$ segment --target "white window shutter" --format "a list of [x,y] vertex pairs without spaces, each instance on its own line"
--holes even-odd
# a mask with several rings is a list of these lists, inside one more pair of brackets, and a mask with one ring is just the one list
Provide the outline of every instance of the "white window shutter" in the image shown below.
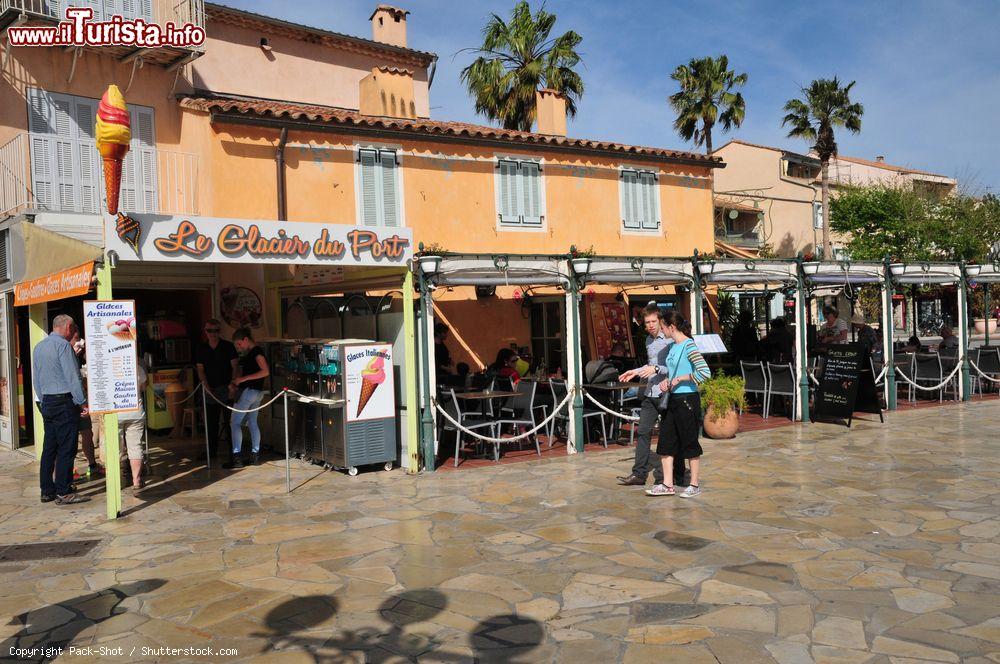
[[822,202],[814,201],[813,204],[813,219],[814,229],[822,229],[824,224]]
[[498,165],[499,174],[497,180],[499,184],[499,215],[501,224],[520,224],[518,199],[519,201],[517,162],[506,160],[499,160]]
[[361,213],[360,226],[379,226],[379,211],[381,206],[379,200],[377,151],[362,148],[359,152],[359,163],[361,202]]
[[139,168],[137,164],[137,150],[131,148],[123,160],[121,179],[121,186],[119,202],[119,209],[123,211],[129,212],[139,211],[137,206],[139,201],[138,188],[138,180],[137,173]]
[[659,212],[657,204],[657,182],[654,173],[645,172],[640,174],[640,181],[642,185],[643,197],[645,205],[645,213],[642,221],[644,230],[654,230],[659,228]]
[[540,188],[541,180],[539,163],[525,161],[520,163],[520,174],[519,178],[522,196],[522,206],[521,211],[522,223],[529,226],[538,226],[542,224],[541,211],[541,193]]
[[635,208],[635,184],[637,177],[637,172],[630,170],[623,170],[621,176],[622,208],[623,225],[625,229],[634,230],[641,227]]
[[397,182],[398,167],[396,161],[396,155],[395,151],[382,150],[379,154],[381,164],[380,171],[381,181],[382,225],[392,227],[400,227]]
[[27,92],[29,120],[31,173],[32,189],[36,205],[44,209],[55,210],[55,144],[53,120],[54,110],[51,99],[41,89],[29,88]]
[[80,211],[90,213],[99,213],[101,206],[102,179],[101,174],[103,169],[100,155],[96,148],[94,141],[97,102],[89,99],[77,98],[75,102],[78,145],[80,194]]
[[155,130],[153,109],[144,107],[134,107],[132,115],[132,150],[137,152],[134,162],[136,167],[135,178],[137,205],[136,211],[154,213],[158,211],[158,190],[157,161],[155,149]]
[[56,201],[57,209],[64,211],[75,211],[78,207],[78,181],[76,163],[76,139],[77,130],[75,121],[73,103],[69,96],[58,94],[51,94],[54,106],[53,123],[56,133],[55,151]]

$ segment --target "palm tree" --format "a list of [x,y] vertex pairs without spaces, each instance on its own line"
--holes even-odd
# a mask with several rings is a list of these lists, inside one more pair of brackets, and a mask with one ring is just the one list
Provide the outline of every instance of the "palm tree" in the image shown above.
[[677,114],[674,127],[684,140],[693,140],[696,146],[705,145],[707,155],[713,153],[712,131],[717,122],[725,132],[741,125],[745,116],[745,101],[741,94],[732,90],[746,84],[749,76],[745,73],[738,74],[729,68],[728,56],[722,55],[717,58],[709,56],[698,59],[691,59],[688,64],[678,66],[670,76],[680,84],[680,91],[670,96],[669,103]]
[[836,76],[832,79],[816,79],[806,88],[802,88],[803,98],[789,100],[784,107],[786,113],[781,126],[791,125],[788,136],[806,139],[814,142],[813,148],[821,161],[821,183],[823,256],[827,259],[833,258],[829,227],[829,189],[828,170],[830,158],[836,156],[838,151],[834,133],[834,127],[843,127],[855,134],[860,132],[861,120],[864,110],[862,104],[850,102],[850,91],[854,85],[854,81],[843,87]]
[[493,13],[483,32],[483,45],[474,51],[480,56],[462,71],[461,78],[475,100],[476,112],[500,123],[506,129],[530,131],[536,116],[536,91],[544,87],[562,93],[566,98],[567,114],[572,117],[576,112],[576,103],[584,92],[583,80],[574,69],[582,60],[576,50],[583,38],[573,30],[549,39],[557,17],[541,9],[533,15],[528,2],[522,0],[513,9],[509,22]]

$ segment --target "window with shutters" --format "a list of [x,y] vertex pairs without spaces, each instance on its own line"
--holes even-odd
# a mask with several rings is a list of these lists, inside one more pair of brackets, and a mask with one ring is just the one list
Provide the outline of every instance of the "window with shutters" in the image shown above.
[[[9,229],[0,230],[0,282],[6,281],[10,279],[9,268],[8,241],[9,233]],[[2,306],[2,299],[0,299],[0,306]]]
[[[48,210],[98,214],[104,206],[105,193],[102,158],[96,147],[94,131],[99,100],[30,88],[28,92],[29,137],[33,192],[38,207]],[[129,104],[132,136],[130,149],[123,163],[120,199],[120,209],[127,212],[153,213],[158,211],[157,172],[154,113],[152,108]]]
[[812,205],[813,207],[813,225],[814,229],[822,229],[824,224],[823,206],[821,201],[814,201]]
[[545,222],[545,200],[542,173],[542,164],[538,161],[522,159],[499,158],[496,165],[496,198],[498,225],[504,227],[514,227],[524,229],[543,229]]
[[357,154],[358,226],[368,226],[403,227],[402,202],[397,151],[393,149],[377,148],[359,148]]
[[652,171],[629,168],[622,168],[620,172],[620,190],[622,226],[625,231],[636,232],[651,232],[660,230],[660,203],[658,187],[658,175]]

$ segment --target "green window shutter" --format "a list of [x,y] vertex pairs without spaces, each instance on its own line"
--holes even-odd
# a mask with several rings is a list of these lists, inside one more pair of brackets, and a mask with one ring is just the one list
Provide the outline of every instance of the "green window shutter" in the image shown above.
[[659,212],[657,204],[657,179],[654,173],[648,172],[641,172],[639,175],[639,181],[642,192],[643,209],[642,224],[643,229],[648,230],[655,230],[659,228]]
[[540,165],[535,162],[524,161],[519,164],[520,175],[519,180],[522,196],[522,202],[521,215],[523,224],[529,226],[538,226],[542,225],[541,200],[541,176]]
[[520,212],[519,203],[520,197],[518,171],[518,162],[507,160],[499,160],[497,165],[498,173],[497,180],[499,188],[498,196],[499,208],[498,213],[501,224],[520,224]]
[[636,192],[635,188],[638,175],[636,171],[630,170],[622,170],[621,176],[622,213],[624,229],[635,230],[642,228],[636,209]]
[[379,212],[380,204],[379,200],[378,167],[377,151],[368,149],[361,149],[358,154],[359,168],[360,214],[359,225],[366,226],[379,226]]
[[379,154],[380,166],[380,184],[382,212],[380,221],[382,225],[390,227],[400,227],[397,182],[398,168],[395,151],[381,150]]

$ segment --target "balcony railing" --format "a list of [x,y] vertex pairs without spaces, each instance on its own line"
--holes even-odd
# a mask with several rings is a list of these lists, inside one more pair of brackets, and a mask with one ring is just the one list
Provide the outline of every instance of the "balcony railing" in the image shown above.
[[[35,173],[51,173],[54,169],[40,150],[31,154],[31,141],[36,141],[39,145],[56,140],[56,137],[19,133],[0,148],[0,218],[18,213],[52,211],[98,214],[104,206],[103,168],[93,142],[80,142],[75,146],[75,150],[94,150],[94,160],[97,165],[96,183],[86,181],[82,174],[82,163],[64,162],[59,168],[61,180],[52,186],[49,192],[35,192],[35,183],[45,178],[33,177],[32,168],[36,169]],[[121,195],[120,206],[127,212],[198,215],[199,155],[171,150],[155,149],[144,151],[145,155],[154,156],[155,169],[148,176],[149,182],[135,187],[135,194],[131,196]],[[96,187],[96,196],[65,194],[66,191],[94,191]],[[126,162],[122,169],[141,162],[138,157]],[[78,152],[68,149],[64,154],[79,156]],[[123,172],[123,183],[129,183],[129,175]]]
[[730,245],[738,247],[755,248],[759,247],[761,243],[759,234],[756,230],[748,231],[741,233],[735,232],[727,233],[725,230],[717,228],[715,235],[716,239],[724,242]]

